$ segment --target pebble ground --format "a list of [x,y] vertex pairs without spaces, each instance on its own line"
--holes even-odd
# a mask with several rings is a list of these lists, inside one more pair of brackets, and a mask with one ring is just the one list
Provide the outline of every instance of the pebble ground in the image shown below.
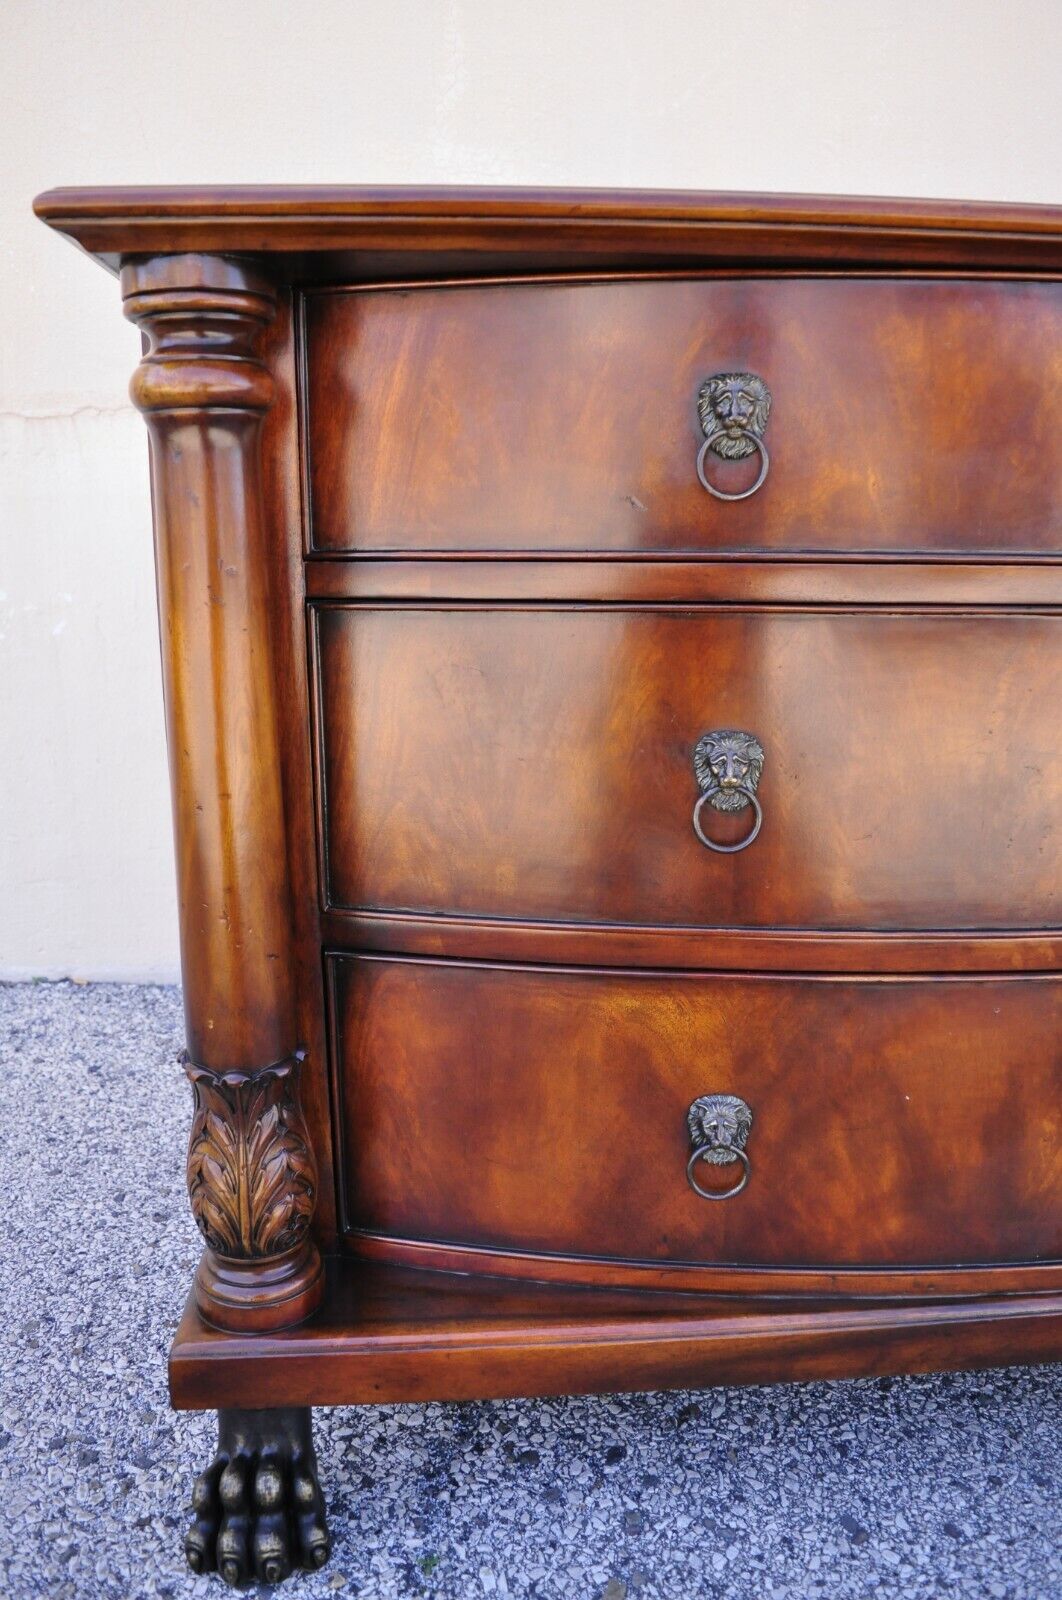
[[[1062,1366],[916,1378],[547,1401],[322,1410],[315,1413],[318,1451],[336,1549],[329,1567],[272,1591],[299,1600],[317,1597],[585,1600],[907,1600],[1062,1600]],[[199,1251],[183,1195],[182,1160],[191,1103],[175,1057],[182,1039],[178,991],[155,986],[0,985],[0,1052],[6,1109],[0,1151],[5,1289],[0,1327],[0,1593],[2,1600],[221,1596],[218,1579],[193,1579],[183,1568],[181,1546],[190,1483],[213,1449],[212,1419],[168,1410],[164,1357]]]

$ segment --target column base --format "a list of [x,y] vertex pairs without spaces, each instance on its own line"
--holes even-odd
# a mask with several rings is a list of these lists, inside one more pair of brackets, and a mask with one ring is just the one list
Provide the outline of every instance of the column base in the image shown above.
[[236,1332],[266,1332],[286,1328],[305,1320],[319,1307],[324,1291],[323,1264],[315,1243],[308,1239],[284,1254],[264,1259],[248,1260],[223,1257],[206,1247],[195,1276],[195,1300],[202,1318],[220,1330]]

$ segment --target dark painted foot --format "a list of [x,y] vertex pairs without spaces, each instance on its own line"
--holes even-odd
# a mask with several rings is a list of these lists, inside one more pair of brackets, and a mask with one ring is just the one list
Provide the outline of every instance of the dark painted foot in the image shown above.
[[254,1579],[274,1585],[297,1568],[318,1569],[326,1563],[331,1548],[312,1440],[310,1407],[263,1410],[219,1410],[219,1447],[213,1462],[197,1480],[192,1495],[194,1519],[184,1542],[188,1564],[196,1574],[218,1571],[226,1583],[237,1588]]

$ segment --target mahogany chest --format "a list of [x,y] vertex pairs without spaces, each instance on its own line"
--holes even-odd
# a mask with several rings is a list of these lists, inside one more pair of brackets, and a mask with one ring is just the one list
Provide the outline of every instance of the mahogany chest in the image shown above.
[[323,1563],[329,1549],[306,1409],[316,1404],[485,1397],[923,1370],[1062,1358],[1062,826],[1062,213],[1033,207],[724,196],[321,189],[50,192],[37,212],[114,270],[145,347],[131,390],[148,423],[191,1083],[190,1200],[206,1248],[170,1360],[173,1404],[220,1410],[219,1454],[197,1485],[188,1560],[235,1583]]

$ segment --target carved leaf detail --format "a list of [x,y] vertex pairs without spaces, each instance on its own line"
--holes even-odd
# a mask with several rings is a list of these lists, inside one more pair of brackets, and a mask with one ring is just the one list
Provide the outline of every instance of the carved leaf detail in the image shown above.
[[261,1258],[279,1254],[298,1244],[308,1230],[315,1203],[316,1169],[297,1094],[298,1057],[255,1074],[235,1073],[217,1074],[185,1062],[195,1094],[195,1112],[188,1153],[187,1175],[192,1212],[207,1244],[221,1255],[237,1258]]
[[206,1077],[193,1079],[196,1101],[196,1113],[188,1155],[187,1177],[193,1214],[201,1232],[212,1248],[224,1254],[237,1253],[240,1241],[238,1156],[232,1121],[232,1109],[219,1086]]
[[282,1102],[266,1106],[264,1090],[253,1099],[249,1108],[247,1155],[248,1179],[252,1197],[252,1255],[274,1255],[292,1247],[304,1235],[312,1215],[314,1201],[315,1173],[301,1118],[296,1110],[297,1122],[290,1116],[295,1107]]

